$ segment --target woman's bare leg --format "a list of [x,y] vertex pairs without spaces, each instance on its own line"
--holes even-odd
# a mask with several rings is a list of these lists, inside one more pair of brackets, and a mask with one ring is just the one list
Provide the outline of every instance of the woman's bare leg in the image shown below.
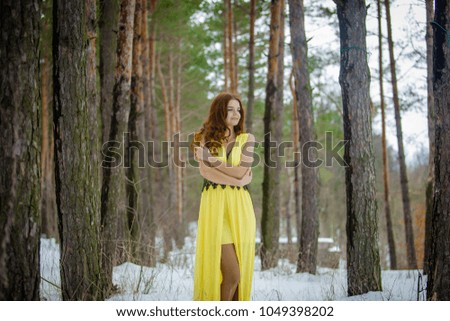
[[223,278],[221,286],[221,300],[223,301],[238,300],[237,290],[240,278],[240,274],[239,265],[235,251],[234,244],[222,244],[221,265],[221,269]]

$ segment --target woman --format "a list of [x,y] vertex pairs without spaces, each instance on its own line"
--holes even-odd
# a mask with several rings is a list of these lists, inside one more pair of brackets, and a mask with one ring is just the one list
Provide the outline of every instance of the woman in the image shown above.
[[228,93],[220,93],[211,104],[208,118],[201,129],[195,136],[194,142],[195,150],[195,157],[199,162],[200,174],[204,177],[204,181],[201,197],[196,244],[196,255],[194,277],[194,300],[250,300],[255,250],[255,237],[256,227],[254,211],[247,185],[252,181],[251,166],[253,162],[254,135],[243,132],[244,112],[240,98]]

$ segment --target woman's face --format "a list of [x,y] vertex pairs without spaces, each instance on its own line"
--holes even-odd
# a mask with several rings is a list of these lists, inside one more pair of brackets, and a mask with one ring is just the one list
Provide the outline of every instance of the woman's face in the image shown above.
[[238,125],[239,121],[241,117],[240,110],[240,105],[238,100],[233,99],[228,102],[227,109],[227,114],[226,123],[227,127],[234,127],[234,126]]

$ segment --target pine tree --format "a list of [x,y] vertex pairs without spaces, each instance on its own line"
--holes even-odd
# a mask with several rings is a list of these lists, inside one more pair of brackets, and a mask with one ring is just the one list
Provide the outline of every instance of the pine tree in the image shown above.
[[375,197],[375,174],[372,138],[371,118],[369,88],[370,81],[367,61],[365,20],[366,16],[366,6],[364,0],[336,0],[339,23],[341,50],[341,65],[339,78],[342,94],[344,125],[344,137],[346,141],[344,159],[347,165],[346,170],[347,226],[347,269],[348,295],[356,295],[368,292],[369,291],[381,291],[381,276],[378,243],[377,209]]
[[41,193],[40,180],[41,113],[39,62],[40,53],[39,48],[41,5],[40,1],[27,0],[29,1],[2,1],[0,5],[0,22],[2,33],[0,44],[0,63],[2,67],[0,78],[1,87],[0,96],[0,127],[2,131],[0,139],[0,300],[39,300],[40,276],[40,263],[39,250],[41,233],[40,198]]

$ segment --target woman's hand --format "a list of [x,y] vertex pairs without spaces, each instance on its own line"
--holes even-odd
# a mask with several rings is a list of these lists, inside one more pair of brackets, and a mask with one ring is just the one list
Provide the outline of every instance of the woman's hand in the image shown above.
[[252,180],[252,172],[251,167],[246,174],[239,180],[239,182],[238,186],[242,186],[250,184],[250,183]]
[[209,151],[209,149],[203,146],[199,146],[201,147],[195,147],[195,149],[194,158],[198,161],[204,161],[208,162],[209,158],[212,156]]

